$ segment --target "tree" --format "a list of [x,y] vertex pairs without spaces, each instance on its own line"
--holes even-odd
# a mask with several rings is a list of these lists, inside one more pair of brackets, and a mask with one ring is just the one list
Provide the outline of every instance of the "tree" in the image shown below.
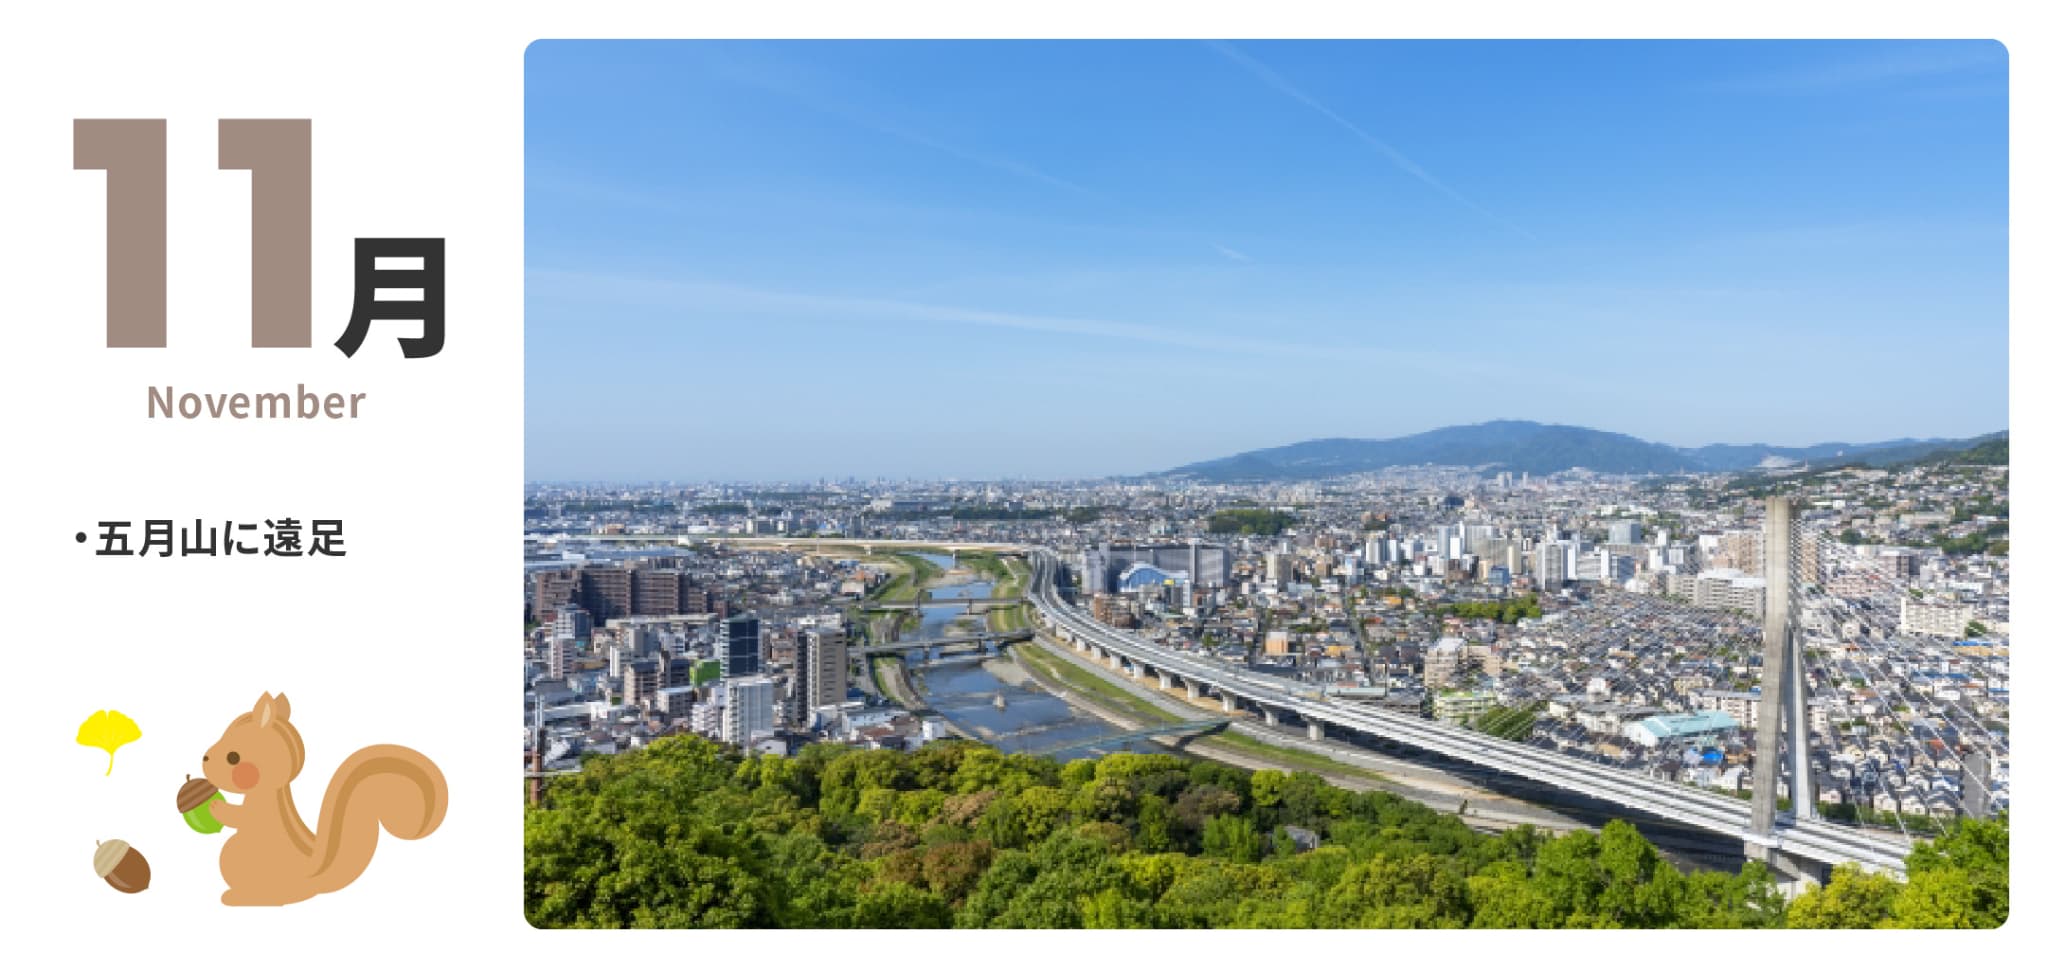
[[1166,799],[1158,796],[1142,797],[1139,805],[1137,846],[1146,852],[1161,853],[1174,849],[1176,845],[1172,815]]
[[1493,865],[1468,880],[1468,897],[1474,911],[1469,926],[1483,928],[1540,928],[1557,926],[1560,920],[1552,898],[1533,883],[1521,865],[1506,862]]
[[1261,834],[1246,817],[1225,815],[1211,818],[1202,827],[1202,847],[1205,855],[1250,864],[1259,859]]
[[[525,910],[532,924],[551,927],[1437,927],[1552,927],[1995,926],[2009,914],[2007,819],[1962,821],[1909,857],[1905,882],[1844,866],[1831,884],[1787,906],[1760,863],[1735,872],[1681,873],[1625,822],[1560,836],[1525,827],[1486,837],[1458,817],[1382,792],[1346,791],[1307,773],[1250,770],[1165,756],[1119,755],[1079,768],[954,740],[909,753],[814,744],[793,757],[748,755],[702,738],[677,735],[619,755],[587,758],[581,774],[552,778],[542,804],[526,808]],[[1297,825],[1317,832],[1321,846],[1301,852],[1286,830]]]
[[1082,926],[1088,928],[1138,928],[1147,926],[1143,920],[1143,907],[1117,891],[1105,889],[1084,900],[1082,904]]
[[1087,784],[1095,778],[1096,762],[1088,759],[1076,759],[1064,765],[1061,769],[1061,786],[1070,789],[1078,789]]
[[1894,904],[1894,926],[1993,928],[2003,925],[2009,914],[2009,814],[1987,820],[1961,819],[1934,841],[1917,843],[1907,860],[1908,882]]
[[1288,775],[1285,771],[1275,770],[1261,770],[1254,773],[1251,778],[1251,800],[1258,807],[1273,808],[1279,805],[1284,785]]
[[1854,863],[1835,868],[1826,887],[1806,892],[1792,901],[1786,911],[1786,926],[1794,928],[1872,928],[1880,926],[1888,917],[1902,887],[1896,880],[1882,873],[1860,871]]
[[1786,900],[1775,886],[1775,878],[1767,866],[1759,862],[1748,862],[1735,874],[1708,871],[1695,873],[1686,878],[1686,893],[1678,919],[1679,926],[1693,928],[1764,928],[1785,924]]
[[952,909],[944,900],[928,892],[894,881],[884,881],[860,895],[854,912],[852,928],[950,928],[952,921]]
[[1401,858],[1375,857],[1364,864],[1347,868],[1333,891],[1327,895],[1316,919],[1318,928],[1416,928],[1465,926],[1471,915],[1466,885],[1459,865],[1451,858],[1429,853]]

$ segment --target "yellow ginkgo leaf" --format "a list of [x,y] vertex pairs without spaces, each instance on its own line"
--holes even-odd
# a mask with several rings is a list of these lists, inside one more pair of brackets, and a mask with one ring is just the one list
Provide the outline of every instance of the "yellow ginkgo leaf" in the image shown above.
[[106,751],[109,756],[108,775],[110,775],[115,751],[122,746],[141,738],[141,731],[133,720],[119,711],[101,710],[89,715],[79,728],[76,741],[82,745],[97,747]]

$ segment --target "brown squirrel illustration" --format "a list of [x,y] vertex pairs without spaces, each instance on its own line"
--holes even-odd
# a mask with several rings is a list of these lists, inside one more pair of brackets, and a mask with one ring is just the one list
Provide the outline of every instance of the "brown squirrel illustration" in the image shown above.
[[448,789],[440,769],[423,754],[403,746],[377,745],[358,750],[339,766],[326,789],[316,834],[301,820],[289,787],[304,765],[304,745],[291,721],[287,697],[265,693],[249,712],[238,716],[203,757],[203,775],[223,792],[243,796],[240,805],[217,800],[210,809],[214,818],[234,832],[222,846],[219,865],[229,889],[220,898],[225,905],[275,906],[294,903],[347,887],[366,869],[376,848],[379,826],[400,839],[419,839],[433,832],[444,818]]

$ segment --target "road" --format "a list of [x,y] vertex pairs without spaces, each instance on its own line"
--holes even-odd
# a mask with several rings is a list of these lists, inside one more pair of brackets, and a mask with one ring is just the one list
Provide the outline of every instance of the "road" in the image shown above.
[[[1260,742],[1297,749],[1376,773],[1381,780],[1335,771],[1322,774],[1328,782],[1353,789],[1382,791],[1420,802],[1442,812],[1462,813],[1469,825],[1487,829],[1503,829],[1526,824],[1558,831],[1587,829],[1590,825],[1543,807],[1505,796],[1447,772],[1410,761],[1331,744],[1311,744],[1298,735],[1245,720],[1231,726],[1233,731]],[[1099,677],[1175,719],[1203,719],[1215,716],[1215,712],[1191,706],[1123,676],[1107,675]],[[1301,770],[1301,766],[1282,761],[1262,759],[1238,747],[1197,739],[1181,747],[1189,753],[1251,769]],[[1148,725],[1110,711],[1072,690],[1062,690],[1058,683],[1038,683],[1089,714],[1130,730]],[[1043,637],[1036,644],[1068,662],[1102,671],[1084,655]]]
[[1326,699],[1313,687],[1245,671],[1165,648],[1142,637],[1107,627],[1066,602],[1056,583],[1059,561],[1048,549],[1032,549],[1033,579],[1030,595],[1042,618],[1064,640],[1078,642],[1129,663],[1136,673],[1159,675],[1164,686],[1180,681],[1192,692],[1206,691],[1221,698],[1227,712],[1246,706],[1260,707],[1269,719],[1289,718],[1304,723],[1312,740],[1331,728],[1391,741],[1547,786],[1573,795],[1611,802],[1618,807],[1743,841],[1773,854],[1828,865],[1850,862],[1900,875],[1911,844],[1817,821],[1793,823],[1783,816],[1771,831],[1760,835],[1749,830],[1749,804],[1706,791],[1666,782],[1594,762],[1555,756],[1519,744],[1448,724]]

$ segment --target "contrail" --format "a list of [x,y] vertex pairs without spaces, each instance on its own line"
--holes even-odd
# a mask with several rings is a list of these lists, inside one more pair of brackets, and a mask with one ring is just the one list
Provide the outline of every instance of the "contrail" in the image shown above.
[[1249,71],[1270,87],[1323,115],[1364,142],[1398,168],[1463,206],[1489,220],[1533,241],[1535,236],[1514,223],[1489,211],[1446,184],[1393,147],[1370,134],[1351,121],[1294,86],[1276,72],[1224,42],[1212,41],[1210,47]]

